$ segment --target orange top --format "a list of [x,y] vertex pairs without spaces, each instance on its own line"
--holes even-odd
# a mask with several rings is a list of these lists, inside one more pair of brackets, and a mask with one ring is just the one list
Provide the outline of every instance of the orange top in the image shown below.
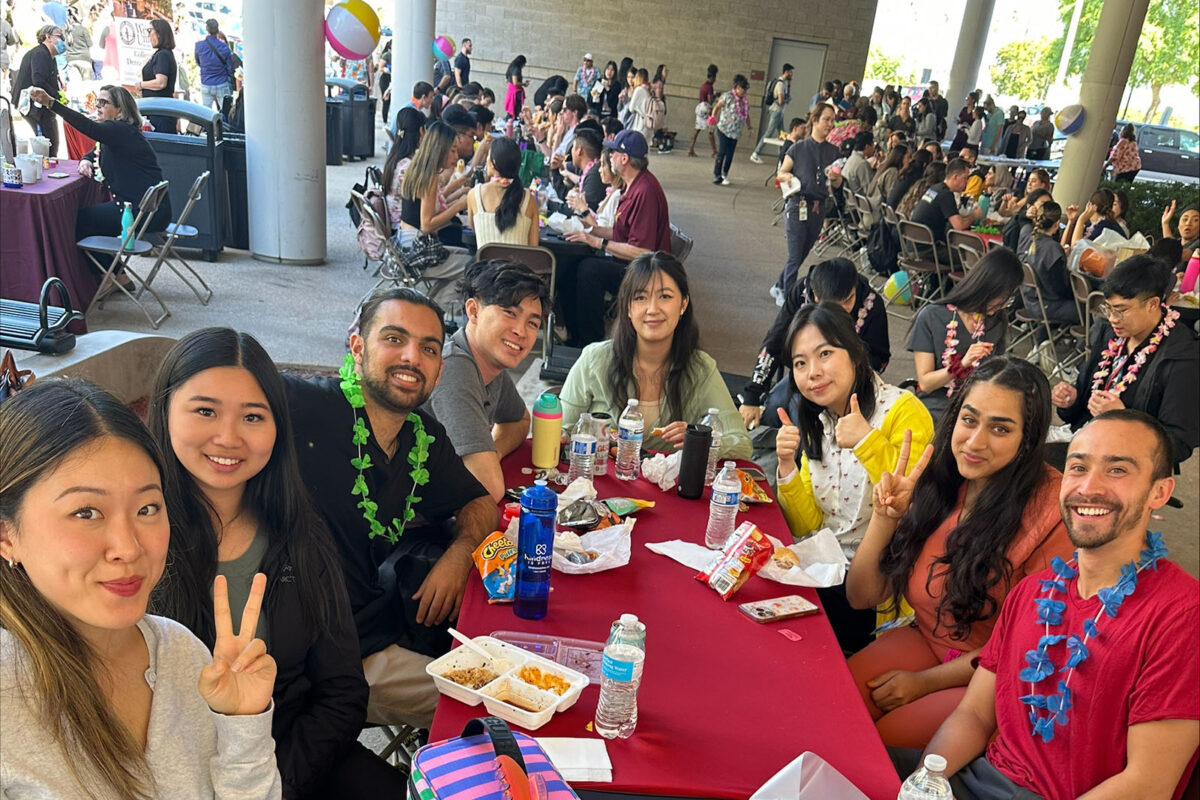
[[996,613],[988,619],[973,623],[966,639],[958,640],[951,638],[954,623],[944,614],[942,625],[934,632],[937,606],[942,597],[948,566],[942,563],[931,575],[935,559],[945,554],[947,536],[959,523],[965,486],[960,489],[957,507],[927,540],[911,571],[905,597],[914,610],[918,627],[933,652],[940,658],[945,658],[947,651],[953,649],[965,653],[981,647],[987,642],[996,621],[1002,601],[1012,587],[1024,577],[1048,568],[1054,555],[1069,560],[1074,548],[1068,537],[1061,516],[1058,499],[1062,475],[1058,470],[1046,465],[1041,483],[1034,490],[1023,515],[1020,529],[1008,548],[1007,557],[1012,567],[1012,574],[1008,584],[1002,582],[993,587],[991,594],[997,601]]

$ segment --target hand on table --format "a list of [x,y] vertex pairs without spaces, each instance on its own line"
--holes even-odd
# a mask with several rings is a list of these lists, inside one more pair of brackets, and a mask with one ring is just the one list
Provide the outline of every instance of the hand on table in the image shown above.
[[764,408],[761,406],[756,406],[744,404],[739,407],[739,412],[748,431],[757,427],[760,423]]
[[92,178],[94,173],[94,166],[92,161],[86,160],[81,160],[79,163],[77,168],[78,174],[87,178]]
[[1064,382],[1060,382],[1052,388],[1051,396],[1052,404],[1058,408],[1068,408],[1076,402],[1077,398],[1077,390],[1071,384]]
[[873,512],[880,514],[892,519],[899,519],[908,509],[916,483],[927,466],[933,454],[933,445],[927,445],[918,462],[909,473],[907,472],[912,440],[912,430],[906,430],[903,439],[895,470],[891,472],[884,472],[874,487],[872,497]]
[[798,427],[794,425],[786,411],[781,407],[777,413],[782,424],[776,436],[776,445],[779,476],[787,476],[796,469],[796,455],[800,442],[800,434]]
[[686,431],[687,423],[682,421],[674,421],[665,426],[662,430],[661,438],[675,447],[675,449],[680,449],[682,445]]
[[867,681],[867,685],[871,690],[872,700],[881,711],[888,712],[912,702],[929,693],[922,673],[903,670],[891,670]]
[[457,620],[467,582],[472,566],[472,561],[469,553],[463,558],[453,549],[446,551],[429,572],[412,599],[419,601],[416,622],[430,627],[438,625],[447,620]]
[[838,419],[835,428],[835,436],[838,447],[845,449],[852,449],[868,435],[873,428],[862,414],[858,403],[856,394],[852,394],[849,401],[849,412]]
[[595,249],[599,249],[603,245],[603,241],[601,237],[590,234],[583,231],[572,231],[565,234],[564,238],[568,241],[573,242],[581,242],[586,244]]
[[992,343],[984,342],[975,342],[969,347],[962,360],[962,365],[967,368],[973,368],[984,358],[993,352],[994,346]]
[[1115,393],[1106,391],[1093,391],[1089,397],[1088,402],[1088,411],[1093,416],[1097,416],[1107,411],[1122,409],[1126,407]]
[[266,644],[255,636],[266,584],[266,575],[259,573],[254,577],[248,598],[242,613],[239,634],[233,634],[226,579],[217,575],[213,587],[215,638],[212,662],[201,670],[198,684],[199,692],[212,710],[224,715],[252,715],[262,713],[271,701],[277,670],[276,662],[266,651]]

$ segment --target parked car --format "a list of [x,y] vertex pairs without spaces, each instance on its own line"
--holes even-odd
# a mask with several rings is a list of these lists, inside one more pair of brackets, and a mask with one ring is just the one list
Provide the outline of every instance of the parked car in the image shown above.
[[[1142,171],[1179,176],[1195,181],[1200,179],[1200,132],[1152,124],[1132,123],[1135,129],[1142,165]],[[1119,119],[1115,124],[1111,144],[1115,144],[1126,122]]]

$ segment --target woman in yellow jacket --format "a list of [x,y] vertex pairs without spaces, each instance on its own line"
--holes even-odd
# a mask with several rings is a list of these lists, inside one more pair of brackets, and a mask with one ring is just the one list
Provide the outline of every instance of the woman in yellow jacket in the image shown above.
[[[839,305],[827,302],[801,307],[792,322],[785,340],[784,363],[790,365],[793,391],[786,410],[779,410],[782,425],[777,435],[778,493],[781,507],[793,535],[800,538],[823,529],[832,530],[848,559],[852,559],[870,520],[872,488],[881,475],[894,467],[906,431],[912,431],[913,446],[923,448],[933,437],[933,421],[922,403],[912,393],[884,383],[870,368],[865,346],[855,331],[853,320]],[[844,651],[854,652],[869,644],[876,622],[874,610],[853,610],[846,600],[844,586],[818,590],[825,612]]]

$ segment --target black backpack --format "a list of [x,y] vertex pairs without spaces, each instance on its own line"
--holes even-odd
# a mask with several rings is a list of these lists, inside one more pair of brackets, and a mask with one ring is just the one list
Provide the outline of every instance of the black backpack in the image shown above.
[[898,271],[899,238],[897,233],[892,226],[880,218],[871,228],[868,234],[866,245],[867,257],[872,268],[881,275],[889,276]]

